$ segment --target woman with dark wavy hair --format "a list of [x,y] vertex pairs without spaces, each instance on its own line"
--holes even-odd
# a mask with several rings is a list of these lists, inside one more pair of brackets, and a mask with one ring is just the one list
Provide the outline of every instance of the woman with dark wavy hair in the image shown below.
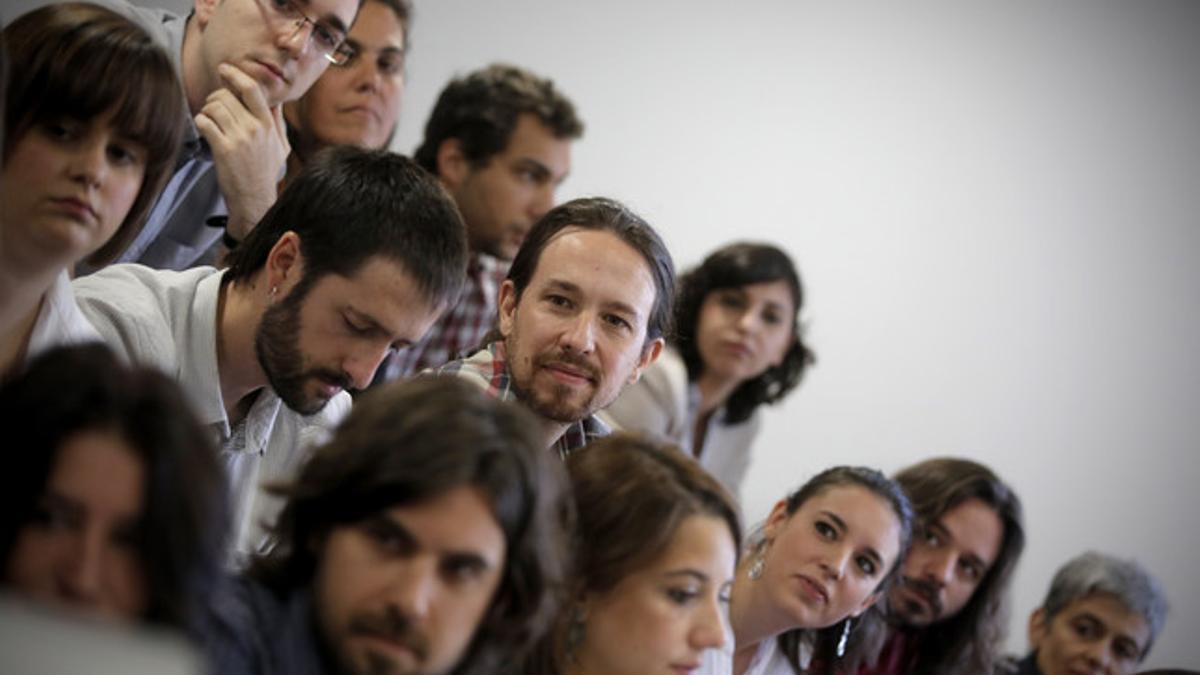
[[741,242],[728,245],[710,254],[701,265],[680,278],[674,316],[675,335],[668,350],[603,414],[607,422],[623,430],[643,432],[673,442],[689,452],[736,496],[749,464],[751,447],[759,429],[758,406],[781,400],[796,387],[815,357],[803,340],[798,318],[804,296],[798,274],[788,254],[773,245]]
[[6,431],[6,468],[0,475],[0,490],[9,505],[0,518],[0,582],[6,589],[35,602],[124,621],[141,621],[196,633],[200,609],[216,580],[224,554],[226,483],[215,451],[175,383],[154,369],[124,366],[103,344],[53,348],[0,388],[0,423]]
[[110,10],[86,3],[66,3],[39,8],[13,21],[2,31],[10,74],[4,110],[2,167],[0,171],[0,377],[54,345],[100,340],[99,336],[77,307],[69,283],[69,271],[81,261],[96,266],[109,262],[139,231],[171,171],[183,131],[183,107],[178,79],[169,57],[144,30]]

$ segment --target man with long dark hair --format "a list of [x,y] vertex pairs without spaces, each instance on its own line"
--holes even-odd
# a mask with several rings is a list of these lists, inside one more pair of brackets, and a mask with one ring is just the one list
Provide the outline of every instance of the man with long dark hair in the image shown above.
[[288,500],[272,530],[274,549],[253,559],[250,568],[214,602],[213,630],[209,645],[215,673],[238,674],[494,673],[526,652],[548,629],[564,577],[564,469],[539,446],[529,415],[517,405],[494,400],[465,382],[443,378],[427,378],[384,386],[364,397],[327,445],[316,451],[295,480],[276,489]]
[[462,376],[499,399],[516,398],[536,414],[537,429],[545,447],[553,447],[563,457],[596,437],[609,434],[609,428],[593,414],[611,404],[624,387],[636,381],[644,368],[659,356],[669,324],[674,291],[674,267],[669,252],[655,231],[646,222],[619,203],[605,198],[576,199],[552,209],[534,226],[500,287],[498,328],[487,337],[487,346],[465,359],[444,365],[437,374]]
[[894,621],[875,666],[862,669],[860,675],[918,673],[924,675],[991,673],[996,668],[1003,637],[1007,589],[1024,544],[1022,509],[1017,494],[987,467],[969,460],[956,458],[940,458],[922,461],[899,472],[895,478],[910,496],[919,525],[899,581],[888,595],[888,612]]

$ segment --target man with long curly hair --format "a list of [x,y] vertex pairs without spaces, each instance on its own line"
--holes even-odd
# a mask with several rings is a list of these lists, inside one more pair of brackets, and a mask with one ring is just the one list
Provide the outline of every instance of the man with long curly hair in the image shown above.
[[892,625],[874,665],[861,670],[859,675],[919,673],[926,675],[993,672],[1002,643],[1007,589],[1024,544],[1022,511],[1018,495],[987,467],[969,460],[956,458],[937,458],[918,463],[899,472],[895,478],[910,496],[919,524],[900,579],[887,599]]

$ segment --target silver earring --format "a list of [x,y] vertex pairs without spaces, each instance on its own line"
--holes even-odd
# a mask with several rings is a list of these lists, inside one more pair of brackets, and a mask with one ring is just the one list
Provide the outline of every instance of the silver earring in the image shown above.
[[762,577],[765,564],[764,557],[760,554],[753,561],[748,571],[748,578],[752,580],[756,580]]
[[839,659],[844,656],[853,621],[852,617],[847,617],[844,623],[843,630],[836,646],[836,654]]

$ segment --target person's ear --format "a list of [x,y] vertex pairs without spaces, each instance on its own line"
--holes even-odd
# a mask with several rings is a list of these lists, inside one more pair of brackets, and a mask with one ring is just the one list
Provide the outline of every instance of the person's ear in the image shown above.
[[1046,636],[1048,632],[1048,625],[1046,617],[1045,609],[1039,607],[1030,616],[1028,628],[1028,638],[1032,650],[1037,650],[1041,642]]
[[776,538],[784,525],[791,515],[788,511],[788,505],[786,500],[781,500],[777,502],[768,516],[763,530],[764,540],[769,542]]
[[436,162],[437,176],[451,193],[455,192],[465,181],[471,170],[470,160],[464,154],[461,141],[456,138],[447,138],[440,143],[436,155]]
[[292,231],[287,231],[279,238],[269,252],[265,265],[265,279],[267,283],[267,289],[283,289],[285,296],[303,275],[303,258],[300,248],[300,236]]
[[201,29],[206,28],[221,0],[194,0],[194,15],[197,26]]
[[631,385],[637,382],[643,370],[655,362],[660,356],[665,343],[661,337],[652,341],[644,347],[636,365],[627,382]]
[[513,329],[518,298],[514,283],[507,279],[502,282],[498,294],[498,326],[502,336],[508,339]]

